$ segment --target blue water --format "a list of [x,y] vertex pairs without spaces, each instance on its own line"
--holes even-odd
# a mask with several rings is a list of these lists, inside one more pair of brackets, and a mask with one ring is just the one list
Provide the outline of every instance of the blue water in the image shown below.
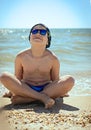
[[[61,66],[60,70],[60,74],[61,76],[69,74],[73,75],[76,81],[74,88],[71,90],[70,94],[73,95],[91,95],[91,29],[51,29],[52,40],[50,50],[54,52],[58,57],[60,61]],[[14,73],[14,61],[15,57],[19,51],[21,51],[24,49],[31,47],[29,41],[28,42],[29,29],[0,29],[0,73],[4,71],[8,71],[12,73]],[[2,88],[4,92],[4,89],[2,85],[0,85],[0,93],[2,93]]]

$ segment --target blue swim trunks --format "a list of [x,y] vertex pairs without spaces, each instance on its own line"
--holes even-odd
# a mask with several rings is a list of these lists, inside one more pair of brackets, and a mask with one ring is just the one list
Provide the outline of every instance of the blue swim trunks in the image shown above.
[[25,83],[34,90],[38,92],[41,92],[44,88],[45,86],[49,84],[50,83],[47,83],[43,85],[35,86],[29,84],[29,83]]

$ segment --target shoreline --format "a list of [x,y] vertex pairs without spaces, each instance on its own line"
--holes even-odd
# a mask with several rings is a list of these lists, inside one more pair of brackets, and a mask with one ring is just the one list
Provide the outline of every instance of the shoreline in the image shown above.
[[47,130],[45,129],[52,130],[74,130],[80,129],[78,130],[84,130],[88,129],[89,130],[91,127],[91,96],[70,96],[68,97],[60,98],[56,99],[56,103],[55,104],[52,108],[48,109],[45,109],[43,104],[39,102],[29,103],[31,104],[25,104],[13,106],[8,98],[4,98],[0,97],[0,111],[3,111],[0,113],[4,113],[7,123],[5,121],[6,126],[10,126],[12,128],[9,130],[36,130],[37,127],[37,130]]

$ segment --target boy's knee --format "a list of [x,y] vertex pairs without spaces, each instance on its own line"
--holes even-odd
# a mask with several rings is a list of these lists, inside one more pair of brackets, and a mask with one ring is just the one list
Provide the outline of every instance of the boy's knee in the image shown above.
[[9,72],[4,72],[0,75],[0,79],[1,83],[2,81],[7,79],[9,74],[7,73]]
[[72,84],[72,87],[74,85],[75,81],[75,79],[71,76],[68,77],[68,82]]
[[69,89],[70,88],[71,89],[74,85],[75,84],[75,80],[72,76],[68,75],[70,76],[67,76],[66,82]]
[[67,76],[63,76],[61,80],[62,82],[63,80],[64,85],[68,88],[72,88],[73,87],[75,83],[75,79],[70,75],[65,75]]

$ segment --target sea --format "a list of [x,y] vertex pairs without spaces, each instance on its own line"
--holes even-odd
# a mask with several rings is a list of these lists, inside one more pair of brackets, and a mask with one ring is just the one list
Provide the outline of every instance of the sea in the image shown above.
[[[56,28],[58,29],[53,28],[51,30],[50,28],[52,38],[51,45],[49,49],[55,53],[59,59],[60,63],[60,76],[71,75],[75,78],[75,84],[73,88],[69,93],[70,95],[77,96],[86,96],[90,95],[91,97],[91,29],[77,28]],[[11,73],[14,73],[14,64],[15,58],[17,54],[18,53],[23,50],[31,47],[28,38],[30,30],[31,29],[21,29],[17,28],[17,29],[12,28],[8,29],[2,29],[1,27],[0,32],[0,73],[7,71]],[[7,90],[0,82],[0,96],[2,96],[4,92],[8,91]]]

